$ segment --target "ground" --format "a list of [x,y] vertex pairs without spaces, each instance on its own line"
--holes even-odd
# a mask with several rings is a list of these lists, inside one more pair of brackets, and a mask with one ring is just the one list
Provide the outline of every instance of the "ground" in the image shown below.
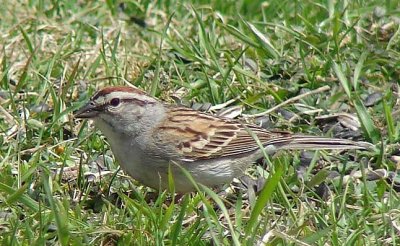
[[[221,1],[98,1],[2,1],[0,11],[0,117],[0,245],[130,245],[256,245],[399,245],[400,208],[397,171],[400,161],[398,147],[399,133],[400,17],[400,2],[395,0],[377,1]],[[127,84],[136,86],[169,103],[178,103],[201,110],[259,124],[263,127],[308,134],[346,138],[376,144],[376,150],[362,151],[279,152],[248,169],[245,176],[231,184],[212,190],[200,187],[200,192],[177,196],[144,187],[120,171],[105,138],[88,122],[74,119],[72,113],[86,102],[96,90],[105,86]]]

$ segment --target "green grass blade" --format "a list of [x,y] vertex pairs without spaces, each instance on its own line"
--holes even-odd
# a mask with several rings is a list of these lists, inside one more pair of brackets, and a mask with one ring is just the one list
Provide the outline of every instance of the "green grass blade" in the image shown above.
[[43,182],[43,187],[45,191],[46,195],[46,197],[50,205],[52,213],[55,219],[55,221],[57,228],[58,239],[61,245],[69,245],[70,238],[70,234],[68,226],[68,216],[63,207],[62,208],[62,204],[55,200],[54,197],[52,190],[52,185],[51,178],[47,175],[45,174],[46,170],[45,169],[42,173],[41,177]]
[[178,217],[177,217],[175,222],[171,229],[171,245],[177,245],[179,235],[181,234],[182,229],[184,229],[182,224],[185,217],[189,202],[189,198],[188,195],[185,195],[180,203],[180,211]]
[[205,192],[215,201],[221,210],[223,215],[224,215],[229,227],[231,235],[233,241],[233,245],[241,245],[239,242],[239,238],[236,232],[231,219],[230,218],[229,213],[226,207],[223,202],[217,194],[207,187],[200,184],[200,185]]
[[233,26],[228,24],[225,25],[221,24],[224,29],[232,35],[239,39],[243,42],[255,48],[260,48],[260,45],[256,42],[250,37],[246,35],[236,27]]
[[34,53],[34,48],[31,40],[29,36],[23,28],[22,26],[19,26],[19,29],[24,39],[26,44],[27,44],[28,49],[30,52],[32,56]]
[[395,126],[392,114],[392,108],[389,103],[385,98],[383,98],[382,103],[384,112],[384,116],[386,120],[387,130],[390,143],[394,143],[398,138],[398,132]]
[[284,165],[281,161],[277,161],[274,166],[275,172],[271,173],[258,197],[256,203],[251,212],[250,218],[245,228],[246,238],[251,236],[255,229],[257,225],[258,219],[268,201],[271,199],[272,195],[276,188],[283,174],[284,170]]
[[24,184],[22,187],[17,190],[3,183],[0,183],[0,191],[1,191],[9,195],[7,199],[7,204],[11,204],[17,201],[23,204],[35,212],[39,211],[39,203],[34,200],[27,195],[22,193],[25,193],[29,183]]
[[261,44],[260,46],[267,51],[268,51],[269,54],[276,59],[280,58],[280,56],[281,56],[279,52],[272,44],[269,38],[255,27],[255,26],[248,22],[245,22],[254,35],[256,36],[258,40]]
[[368,55],[368,52],[363,52],[361,55],[359,60],[355,68],[353,78],[353,86],[355,91],[358,91],[359,87],[359,79],[363,65]]
[[335,72],[338,77],[339,81],[341,84],[345,92],[350,99],[352,98],[351,87],[351,83],[350,85],[349,81],[344,74],[340,66],[335,62],[333,64],[333,68]]
[[[196,188],[200,194],[203,189],[217,204],[221,210],[228,224],[228,225],[234,245],[240,245],[238,236],[234,228],[227,209],[223,202],[222,201],[218,196],[217,194],[207,187],[201,184],[196,183],[196,182],[188,171],[181,166],[179,165],[180,169],[189,180]],[[207,200],[203,195],[202,199],[205,205],[209,208],[208,212],[212,212],[215,218],[215,212],[212,208]]]
[[361,126],[365,133],[367,138],[373,143],[377,143],[381,138],[379,130],[376,128],[372,119],[367,110],[363,104],[360,99],[356,99],[353,101],[358,116],[360,120]]

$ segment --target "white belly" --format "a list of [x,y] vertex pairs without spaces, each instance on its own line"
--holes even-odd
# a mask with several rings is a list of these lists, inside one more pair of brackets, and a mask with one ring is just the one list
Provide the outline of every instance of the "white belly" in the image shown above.
[[[168,174],[170,165],[174,179],[175,191],[183,193],[195,190],[193,184],[181,170],[181,167],[188,171],[195,181],[204,185],[211,187],[225,183],[229,183],[235,177],[239,176],[251,163],[252,158],[247,157],[230,159],[224,158],[212,161],[208,160],[191,162],[186,162],[178,163],[180,167],[174,163],[169,163],[167,160],[157,159],[153,156],[149,157],[143,151],[140,147],[140,139],[133,139],[128,136],[121,135],[117,138],[108,138],[115,157],[124,171],[142,184],[157,189],[168,189]],[[131,143],[129,144],[121,145],[121,143]]]

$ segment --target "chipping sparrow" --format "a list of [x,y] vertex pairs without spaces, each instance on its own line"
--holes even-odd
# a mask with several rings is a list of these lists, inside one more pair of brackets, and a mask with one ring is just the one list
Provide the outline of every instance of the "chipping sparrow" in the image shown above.
[[234,178],[241,175],[248,166],[258,159],[264,156],[253,136],[256,135],[266,152],[270,154],[280,149],[365,149],[373,147],[370,143],[352,141],[343,139],[298,135],[280,131],[268,131],[255,125],[245,124],[236,120],[221,118],[183,107],[165,104],[147,95],[141,90],[130,87],[108,87],[97,92],[88,103],[76,112],[75,117],[91,119],[107,138],[116,159],[124,170],[135,179],[148,186],[157,189],[168,189],[168,171],[170,165],[174,179],[175,190],[180,193],[192,191],[194,187],[178,166],[173,164],[178,163],[189,172],[195,181],[207,186],[214,186],[229,182]]

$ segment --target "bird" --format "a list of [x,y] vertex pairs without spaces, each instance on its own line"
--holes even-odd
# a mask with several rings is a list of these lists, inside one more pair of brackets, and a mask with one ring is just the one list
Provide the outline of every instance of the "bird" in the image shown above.
[[372,149],[373,145],[367,142],[360,142],[344,139],[297,134],[279,130],[268,130],[253,124],[244,123],[239,120],[220,117],[182,106],[166,103],[150,96],[138,88],[129,86],[111,86],[99,90],[91,97],[89,101],[74,113],[75,118],[92,120],[94,124],[107,139],[115,158],[123,170],[133,178],[146,186],[159,190],[169,190],[169,171],[173,177],[175,192],[180,193],[186,193],[196,190],[196,185],[190,180],[182,169],[186,170],[196,183],[209,187],[214,187],[231,182],[236,177],[241,176],[250,165],[264,156],[264,153],[271,154],[279,150],[332,149]]

